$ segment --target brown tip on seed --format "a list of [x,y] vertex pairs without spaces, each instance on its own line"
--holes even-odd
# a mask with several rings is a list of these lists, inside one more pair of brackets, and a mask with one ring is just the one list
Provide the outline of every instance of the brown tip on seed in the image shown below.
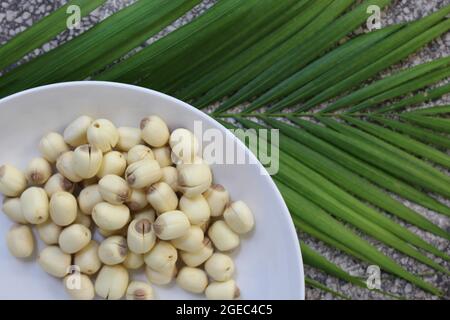
[[138,203],[134,201],[130,201],[132,202],[127,202],[126,204],[131,211],[136,211],[140,209],[140,207],[139,203]]
[[208,247],[212,247],[212,244],[209,238],[207,237],[205,237],[203,241],[204,246]]
[[222,185],[218,184],[215,184],[210,187],[213,189],[219,191],[225,191],[225,189]]
[[157,235],[160,235],[164,229],[164,226],[162,224],[154,223],[153,226],[154,230]]
[[63,177],[61,179],[61,186],[63,190],[68,191],[72,189],[73,185],[73,183],[69,180]]
[[118,194],[118,197],[117,195],[119,201],[123,202],[127,200],[128,200],[128,199],[130,195],[130,190],[128,189],[126,190],[124,190]]
[[92,125],[96,128],[100,128],[100,124],[96,122]]
[[237,287],[235,287],[234,298],[239,298],[240,296],[240,291],[239,287],[235,286]]
[[125,239],[123,239],[118,243],[119,249],[119,254],[123,257],[125,257],[128,253],[128,247]]
[[150,232],[152,224],[150,220],[146,219],[142,219],[138,221],[137,221],[135,225],[135,230],[139,233],[145,234]]
[[132,174],[132,175],[127,176],[126,179],[129,184],[132,185],[134,184],[136,180],[136,176]]
[[0,167],[0,178],[2,178],[5,174],[6,170],[6,166],[4,165]]
[[134,298],[137,300],[145,300],[146,298],[146,294],[145,290],[141,289],[136,289],[138,290],[135,290],[134,294]]
[[140,124],[140,128],[142,131],[150,120],[149,119],[149,118],[145,118],[141,120]]
[[43,178],[43,177],[40,172],[34,171],[30,174],[30,180],[35,183],[39,183]]

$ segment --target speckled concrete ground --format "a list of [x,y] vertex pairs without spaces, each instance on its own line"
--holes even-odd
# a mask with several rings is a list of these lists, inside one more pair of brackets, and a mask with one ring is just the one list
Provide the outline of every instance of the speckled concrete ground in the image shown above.
[[[67,1],[64,0],[0,0],[0,45]],[[383,13],[382,20],[382,25],[411,21],[433,12],[437,9],[449,4],[449,0],[403,0],[401,1],[394,1],[390,8]],[[80,30],[73,30],[64,32],[55,39],[29,55],[25,60],[52,49],[59,44],[66,41],[126,5],[130,4],[134,0],[110,0],[101,8],[82,20],[82,26]],[[366,238],[383,252],[393,258],[409,271],[421,275],[428,281],[436,285],[450,295],[450,278],[433,272],[427,267],[371,239]],[[450,55],[450,33],[447,33],[405,61],[384,72],[381,77],[403,68]],[[299,236],[310,246],[352,274],[357,276],[366,277],[367,266],[303,234]],[[384,299],[382,295],[359,288],[329,276],[306,266],[305,271],[308,276],[321,282],[332,288],[349,296],[354,299]],[[383,272],[381,279],[382,289],[411,299],[433,299],[431,296],[404,281]],[[150,42],[171,31],[195,17],[213,4],[215,0],[204,0],[203,3],[148,42]],[[427,216],[441,227],[450,231],[450,220],[402,199],[401,200],[408,206]],[[410,227],[411,230],[439,248],[450,255],[450,246],[448,242],[414,228]],[[332,295],[316,289],[307,288],[307,299],[334,299]],[[450,104],[450,95],[448,95],[433,104]],[[450,263],[442,263],[445,267],[450,268]],[[439,258],[435,261],[442,262]]]

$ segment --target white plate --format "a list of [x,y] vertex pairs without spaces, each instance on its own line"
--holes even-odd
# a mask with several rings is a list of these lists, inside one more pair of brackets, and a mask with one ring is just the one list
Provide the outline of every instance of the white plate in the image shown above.
[[[49,131],[62,131],[67,124],[78,116],[86,114],[96,118],[108,118],[119,126],[138,126],[141,118],[154,113],[165,119],[171,128],[184,127],[192,130],[194,120],[202,120],[204,129],[217,128],[228,135],[233,136],[225,128],[204,113],[181,101],[154,91],[130,85],[104,82],[72,82],[46,86],[25,91],[0,100],[0,164],[9,163],[24,169],[30,159],[39,155],[37,146],[42,135]],[[304,299],[304,280],[302,260],[297,236],[287,208],[279,192],[270,177],[260,174],[261,164],[213,165],[214,181],[223,185],[229,190],[232,198],[245,200],[256,216],[256,227],[252,234],[244,237],[238,250],[233,254],[236,262],[236,279],[242,294],[242,299]],[[0,299],[68,299],[60,279],[53,278],[40,269],[34,257],[25,262],[10,256],[4,240],[0,244]],[[169,287],[154,287],[158,297],[162,299],[198,299],[200,296],[190,294],[173,285]],[[12,223],[3,213],[0,217],[0,233],[3,239]],[[245,146],[236,139],[237,148],[243,150],[251,159],[255,159]],[[137,274],[136,278],[146,278],[141,274]],[[40,242],[39,251],[44,246]]]

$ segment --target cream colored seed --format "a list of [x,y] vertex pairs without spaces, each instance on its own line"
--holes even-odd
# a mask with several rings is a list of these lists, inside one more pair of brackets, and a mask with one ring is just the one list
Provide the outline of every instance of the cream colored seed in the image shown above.
[[69,125],[64,131],[64,141],[73,147],[76,147],[87,143],[87,131],[93,120],[93,119],[87,116],[81,116],[75,120],[71,123]]
[[125,176],[128,183],[132,188],[136,189],[140,189],[145,188],[159,181],[162,176],[162,172],[160,166],[156,160],[143,160],[133,163],[126,169]]
[[77,252],[84,248],[91,240],[91,231],[83,225],[79,224],[74,224],[62,230],[61,234],[60,234],[58,243],[62,251],[69,254],[72,254]]
[[65,152],[69,151],[69,148],[64,140],[63,136],[58,133],[54,132],[50,132],[44,136],[41,140],[39,144],[39,149],[42,155],[45,159],[51,163],[55,163],[59,156]]
[[90,275],[94,274],[101,268],[102,264],[98,255],[99,246],[97,242],[92,239],[85,247],[75,254],[74,259],[74,264],[80,268],[80,272]]
[[211,217],[218,217],[222,216],[223,212],[224,212],[225,208],[229,202],[230,197],[228,192],[222,185],[214,184],[206,191],[203,195],[208,203],[211,210]]
[[156,236],[154,231],[152,227],[152,222],[147,219],[135,219],[129,224],[127,236],[127,241],[129,249],[133,252],[137,254],[144,254],[150,251],[154,246],[156,242]]
[[65,226],[69,225],[74,222],[77,216],[77,202],[75,197],[71,193],[65,192],[58,192],[54,193],[50,200],[50,216],[54,223],[61,226]]
[[25,258],[30,257],[34,250],[34,240],[32,232],[30,227],[23,225],[15,225],[7,232],[7,245],[9,250],[12,255],[18,258]]
[[98,250],[98,254],[100,259],[104,264],[109,265],[114,265],[122,263],[126,258],[128,252],[127,241],[124,237],[120,236],[111,236],[104,240],[100,245]]
[[119,265],[109,266],[103,266],[98,275],[95,282],[95,291],[97,295],[105,299],[112,300],[117,300],[121,298],[125,295],[128,286],[129,280],[129,275],[127,270],[123,266]]
[[174,211],[169,211],[162,214],[156,219],[153,226],[156,234],[159,239],[166,240],[170,240],[178,238],[186,234],[190,227],[190,223],[186,215],[180,211],[176,210]]
[[129,250],[126,258],[123,263],[124,266],[128,269],[133,269],[133,270],[141,268],[144,264],[144,262],[143,255],[134,253],[130,250]]
[[63,192],[61,191],[72,193],[74,189],[75,185],[74,183],[67,179],[62,175],[58,173],[50,177],[46,184],[45,183],[44,189],[46,192],[49,198],[51,198],[54,193],[59,192]]
[[162,173],[162,176],[160,182],[164,182],[168,184],[174,191],[178,191],[178,172],[176,168],[171,166],[168,166],[161,169]]
[[168,269],[161,272],[153,270],[153,269],[147,266],[145,269],[145,271],[148,281],[156,285],[165,285],[169,284],[173,280],[177,273],[177,269],[176,265],[173,265],[172,267]]
[[179,286],[186,291],[199,294],[204,292],[208,284],[207,274],[202,270],[197,268],[187,267],[183,267],[179,272],[176,281]]
[[188,252],[197,252],[202,249],[203,245],[204,237],[204,232],[200,227],[196,226],[191,226],[188,231],[184,236],[171,240],[172,245],[178,249]]
[[240,294],[240,291],[236,284],[234,280],[229,280],[225,282],[213,282],[209,284],[205,291],[205,294],[208,300],[231,300],[239,298]]
[[90,228],[92,221],[90,216],[83,213],[79,210],[78,209],[76,218],[74,222],[76,224],[81,224],[88,228]]
[[178,254],[176,248],[169,243],[164,241],[158,241],[152,250],[144,255],[145,264],[154,270],[160,272],[164,272],[172,269],[176,262],[178,258]]
[[180,128],[175,130],[171,133],[169,143],[172,150],[176,157],[183,162],[190,162],[194,159],[198,152],[199,148],[199,144],[197,139],[194,134],[190,131],[184,128]]
[[173,164],[171,156],[171,150],[169,146],[162,146],[164,147],[154,148],[152,149],[154,156],[155,160],[159,163],[160,167],[163,168],[169,166]]
[[92,218],[99,228],[109,231],[113,231],[118,230],[125,226],[128,222],[130,217],[130,212],[128,208],[124,205],[112,205],[103,201],[95,206],[92,212]]
[[23,192],[20,198],[21,209],[24,217],[29,223],[34,224],[39,224],[44,222],[48,219],[49,213],[49,201],[46,193],[44,189],[36,187],[31,187]]
[[45,184],[48,180],[52,174],[52,169],[49,162],[43,158],[35,158],[30,161],[25,172],[25,174],[30,185],[34,185],[36,186]]
[[153,152],[148,146],[142,145],[137,145],[130,149],[127,155],[127,162],[129,166],[133,163],[143,160],[155,160],[155,158]]
[[83,178],[81,177],[75,172],[74,167],[74,152],[72,151],[68,151],[63,154],[58,158],[56,163],[56,167],[59,173],[69,180],[76,183],[82,181]]
[[234,249],[238,247],[240,242],[239,237],[224,221],[217,221],[211,225],[208,231],[208,235],[216,248],[220,251],[229,251]]
[[99,191],[103,199],[109,203],[114,205],[118,205],[122,204],[127,201],[130,195],[130,189],[126,181],[122,178],[118,176],[112,175],[108,175],[104,177],[99,181]]
[[103,161],[103,155],[102,151],[98,148],[91,145],[86,144],[80,146],[75,149],[73,162],[74,170],[76,174],[84,179],[89,179],[95,177],[98,172],[99,171]]
[[98,204],[102,202],[103,202],[103,198],[99,191],[99,187],[96,183],[96,185],[92,185],[87,187],[80,192],[78,199],[79,206],[81,210],[84,214],[91,215],[94,207]]
[[231,279],[233,275],[235,269],[233,261],[229,256],[221,253],[214,253],[206,262],[204,267],[206,272],[210,277],[216,281],[227,281]]
[[190,197],[194,197],[201,194],[207,190],[211,186],[212,180],[212,174],[210,169],[207,164],[183,164],[178,166],[178,190],[182,192],[185,196]]
[[102,178],[107,175],[111,174],[112,175],[123,176],[125,172],[127,165],[127,161],[122,153],[116,151],[112,151],[104,154],[102,164],[97,174],[97,177]]
[[103,152],[108,152],[112,150],[117,144],[119,139],[119,134],[117,129],[111,121],[104,119],[98,119],[91,123],[87,131],[87,136],[88,142],[92,145],[97,147]]
[[139,128],[127,127],[122,127],[118,128],[119,139],[117,144],[117,148],[118,150],[127,152],[133,147],[140,144],[142,142],[141,137],[141,131]]
[[22,224],[27,224],[28,222],[23,215],[20,202],[20,198],[5,198],[3,202],[2,211],[13,221]]
[[53,245],[58,244],[59,236],[62,230],[62,226],[59,226],[49,219],[45,222],[37,225],[37,230],[40,237],[42,241],[48,245]]
[[25,190],[27,186],[27,180],[25,175],[21,171],[14,167],[10,165],[2,165],[0,168],[0,193],[1,193],[8,197],[15,197],[19,196]]
[[242,201],[237,201],[232,203],[225,209],[224,216],[224,220],[233,231],[239,234],[244,234],[249,232],[253,229],[255,224],[253,215],[249,207]]
[[152,208],[148,208],[145,210],[141,211],[137,213],[132,217],[135,219],[148,219],[153,224],[156,218],[156,213],[154,209]]
[[140,126],[142,133],[141,135],[143,140],[152,147],[159,147],[163,146],[168,142],[170,134],[166,123],[159,117],[154,115],[145,118],[141,121]]
[[154,299],[154,295],[153,288],[148,284],[144,282],[140,281],[132,281],[128,286],[126,294],[126,299],[129,300],[152,300]]
[[131,212],[136,212],[144,209],[147,207],[148,203],[145,191],[142,189],[131,189],[130,195],[128,199],[125,203],[127,205]]
[[164,182],[161,182],[154,184],[148,189],[147,194],[147,199],[153,208],[160,213],[165,213],[163,212],[171,211],[176,209],[178,205],[178,198],[176,194],[168,184]]
[[210,258],[214,251],[211,242],[208,238],[204,238],[203,245],[201,249],[195,252],[187,252],[181,251],[180,255],[182,260],[187,266],[192,267],[198,267]]
[[191,224],[200,225],[208,221],[210,217],[210,208],[207,201],[201,194],[195,197],[189,198],[185,196],[181,197],[179,205],[180,210],[185,213],[189,220]]
[[65,253],[57,246],[49,246],[41,251],[38,258],[38,262],[41,267],[45,271],[49,274],[55,277],[61,278],[67,275],[69,271],[71,263],[71,258],[70,254]]
[[89,277],[83,274],[79,275],[69,275],[64,278],[64,286],[66,291],[71,298],[75,300],[93,300],[95,296],[95,292],[93,283]]

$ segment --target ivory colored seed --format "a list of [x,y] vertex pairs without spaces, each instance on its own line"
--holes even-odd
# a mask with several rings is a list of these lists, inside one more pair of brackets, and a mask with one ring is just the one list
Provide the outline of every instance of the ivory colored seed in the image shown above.
[[146,193],[143,189],[131,189],[130,194],[126,202],[125,201],[126,206],[130,209],[131,212],[136,212],[142,210],[146,208],[148,204]]
[[229,280],[225,282],[213,282],[209,284],[205,291],[205,294],[208,300],[231,300],[239,298],[240,294],[240,291],[236,284],[234,280]]
[[172,246],[169,242],[159,241],[155,245],[152,250],[144,255],[144,260],[147,266],[148,266],[154,270],[160,272],[164,272],[173,268],[178,258],[178,254],[176,248]]
[[154,295],[153,288],[148,284],[144,282],[140,281],[132,281],[128,286],[126,294],[126,299],[129,300],[152,300],[154,299]]
[[52,169],[50,163],[46,159],[42,158],[35,158],[30,161],[26,170],[25,169],[25,174],[30,185],[38,186],[46,183],[50,177],[52,173]]
[[178,172],[176,168],[171,166],[166,166],[168,167],[164,167],[160,170],[162,171],[162,176],[160,180],[160,182],[164,182],[168,184],[175,192],[178,191]]
[[184,235],[188,232],[190,227],[190,223],[186,215],[181,211],[176,210],[166,212],[158,216],[153,225],[153,227],[158,238],[164,240],[170,240],[178,238]]
[[72,193],[74,189],[75,185],[74,183],[67,179],[62,175],[59,173],[55,174],[49,178],[44,187],[44,189],[46,192],[49,198],[51,198],[54,193],[59,192],[67,192]]
[[141,136],[144,141],[152,147],[162,147],[168,142],[170,134],[166,123],[159,117],[154,115],[145,118],[141,121],[140,126],[142,132]]
[[109,266],[103,266],[98,275],[95,282],[95,291],[97,295],[105,299],[112,300],[117,300],[122,298],[125,294],[128,286],[129,280],[129,275],[127,270],[123,266],[119,265]]
[[158,162],[161,168],[167,167],[172,165],[173,164],[172,160],[171,153],[172,152],[169,146],[164,146],[162,147],[154,148],[152,149],[155,160]]
[[208,238],[204,238],[203,245],[201,249],[195,252],[189,252],[181,251],[180,255],[182,260],[187,266],[192,267],[197,267],[199,266],[209,259],[212,255],[214,250],[213,249],[211,242]]
[[249,207],[242,201],[237,201],[230,204],[225,210],[224,215],[224,219],[228,226],[235,232],[239,234],[243,234],[247,233],[253,229],[255,224],[253,215]]
[[36,227],[39,235],[41,239],[45,244],[49,245],[53,245],[58,244],[59,236],[62,230],[62,227],[56,224],[50,219],[49,219],[45,222],[37,225]]
[[102,163],[96,177],[102,178],[107,175],[112,175],[123,176],[125,172],[127,165],[127,161],[122,153],[117,151],[111,151],[104,154],[103,157]]
[[26,189],[27,185],[27,180],[25,176],[21,171],[14,167],[10,165],[2,165],[0,168],[0,193],[1,193],[8,197],[16,197],[20,196],[22,192]]
[[228,191],[221,185],[217,184],[213,184],[207,191],[205,191],[203,195],[209,205],[212,217],[221,217],[230,199]]
[[94,207],[98,204],[102,202],[103,202],[103,198],[99,190],[99,186],[96,184],[87,187],[83,189],[80,193],[78,197],[78,202],[80,209],[84,214],[91,215]]
[[23,215],[20,202],[20,198],[5,198],[3,202],[2,209],[3,212],[13,221],[17,223],[23,224],[27,224],[28,222]]
[[207,190],[211,186],[212,180],[212,174],[210,169],[207,164],[182,164],[178,166],[178,190],[183,193],[187,197],[194,197],[201,194]]
[[36,187],[31,187],[23,192],[20,198],[20,202],[23,216],[29,223],[34,224],[39,224],[44,222],[48,219],[49,213],[49,201],[46,193],[44,189]]
[[76,147],[87,143],[87,131],[89,127],[93,120],[93,119],[87,116],[81,116],[75,120],[71,123],[68,126],[64,131],[64,138],[65,142],[73,147]]
[[176,248],[183,251],[190,252],[198,252],[203,248],[204,234],[203,230],[197,226],[191,226],[188,231],[184,236],[171,240],[171,244]]
[[152,226],[152,222],[148,219],[135,219],[129,224],[127,236],[127,241],[129,249],[133,252],[137,254],[144,254],[150,251],[154,246],[156,242],[156,236]]
[[156,160],[143,160],[130,164],[126,170],[125,175],[127,181],[130,186],[135,189],[140,189],[145,188],[159,181],[162,176],[162,172],[160,166]]
[[176,265],[173,265],[172,267],[168,269],[161,272],[157,271],[154,270],[147,266],[145,269],[145,271],[148,281],[156,285],[166,285],[170,283],[175,277],[177,273],[177,269]]
[[180,210],[187,216],[191,224],[196,225],[200,225],[206,222],[210,219],[210,208],[207,201],[202,195],[200,195],[190,198],[185,196],[181,197],[179,205]]
[[153,152],[148,146],[142,145],[136,145],[129,150],[127,156],[127,164],[130,165],[136,162],[143,160],[155,160],[155,158]]
[[221,253],[214,253],[206,262],[204,268],[207,273],[213,280],[217,281],[221,281],[221,282],[230,280],[232,277],[235,269],[233,261],[229,256]]
[[163,213],[168,211],[172,211],[176,209],[178,205],[178,198],[176,194],[173,190],[167,183],[163,182],[159,182],[155,184],[148,188],[147,195],[147,199],[153,208],[160,213]]
[[25,258],[30,257],[34,250],[34,240],[31,229],[30,227],[23,225],[15,225],[7,232],[7,245],[9,250],[12,255],[18,258]]
[[103,152],[108,152],[112,150],[117,144],[119,139],[119,134],[117,129],[112,122],[106,119],[98,119],[91,123],[87,130],[87,136],[88,142],[92,145],[97,147]]
[[211,240],[216,248],[220,251],[229,251],[234,249],[239,246],[240,241],[238,235],[223,221],[219,220],[219,221],[214,222],[208,231],[208,235]]
[[95,296],[94,286],[91,280],[87,275],[81,274],[72,274],[74,275],[69,275],[64,278],[64,286],[66,291],[71,298],[75,300],[93,300]]
[[105,201],[109,203],[114,205],[118,205],[122,204],[127,201],[130,195],[130,189],[126,181],[122,178],[118,176],[112,175],[108,175],[104,177],[99,181],[99,191]]
[[63,136],[58,133],[54,132],[50,132],[43,137],[40,141],[39,145],[39,149],[42,155],[45,159],[51,163],[55,163],[59,156],[64,153],[70,150],[63,137]]
[[118,230],[125,226],[128,222],[130,217],[130,212],[128,208],[124,205],[114,205],[104,202],[103,202],[96,205],[93,209],[92,213],[92,217],[97,226],[102,229],[109,231],[113,231]]
[[65,253],[57,246],[49,246],[42,250],[39,255],[38,260],[39,265],[41,266],[44,271],[51,275],[55,277],[61,278],[66,276],[70,270],[71,258],[70,254]]
[[119,139],[117,145],[117,149],[121,151],[127,152],[133,147],[137,145],[141,144],[142,140],[141,139],[141,131],[139,128],[127,127],[121,127],[119,128],[118,129]]
[[102,264],[99,257],[98,253],[99,245],[95,240],[91,240],[84,248],[77,252],[74,256],[74,264],[80,268],[80,272],[89,275],[93,275],[101,268]]
[[62,226],[67,226],[74,222],[77,216],[77,202],[75,197],[71,193],[65,192],[57,192],[51,197],[50,202],[50,214],[51,218],[55,224]]
[[178,273],[176,281],[179,286],[186,291],[199,294],[204,292],[208,284],[207,274],[202,270],[197,268],[187,267],[183,267]]
[[56,167],[59,173],[69,180],[76,183],[82,181],[83,178],[81,177],[75,172],[74,167],[74,153],[73,151],[69,151],[64,153],[58,158],[56,163]]
[[100,245],[98,250],[98,254],[100,259],[104,264],[109,265],[114,265],[122,263],[126,258],[128,251],[127,241],[124,237],[120,236],[112,236],[105,239]]
[[76,218],[74,222],[75,224],[79,224],[83,225],[87,228],[90,228],[92,221],[90,216],[83,213],[79,210],[78,209]]
[[98,148],[92,145],[85,144],[80,146],[75,149],[74,154],[73,164],[74,170],[76,174],[84,179],[89,179],[95,177],[98,172],[99,171],[103,161],[103,155],[102,151]]
[[126,258],[123,263],[124,266],[128,269],[133,269],[133,270],[141,268],[144,264],[143,254],[137,254],[129,250]]
[[74,224],[62,230],[61,234],[60,234],[58,243],[62,251],[63,251],[69,254],[72,254],[77,252],[84,248],[91,240],[91,231],[83,225],[79,224]]
[[199,148],[199,143],[197,139],[194,134],[190,131],[184,128],[180,128],[173,131],[170,136],[169,143],[173,153],[175,154],[177,158],[184,162],[190,162],[194,159],[198,152]]

